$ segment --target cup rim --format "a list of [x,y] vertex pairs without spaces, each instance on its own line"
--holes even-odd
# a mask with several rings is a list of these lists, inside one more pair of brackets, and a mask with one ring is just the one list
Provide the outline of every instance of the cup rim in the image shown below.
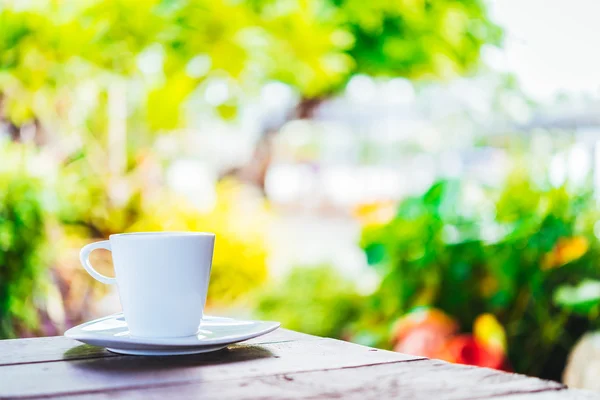
[[215,234],[210,232],[179,231],[147,231],[145,232],[130,232],[114,234],[110,234],[109,238],[119,238],[123,237],[132,238],[139,238],[137,239],[145,238],[168,237],[175,237],[173,238],[182,237],[215,237]]

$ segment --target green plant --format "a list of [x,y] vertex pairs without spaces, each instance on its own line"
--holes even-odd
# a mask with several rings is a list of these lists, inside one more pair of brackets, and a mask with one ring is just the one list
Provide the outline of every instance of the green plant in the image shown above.
[[571,312],[581,315],[590,319],[595,319],[599,316],[600,300],[600,281],[586,278],[583,281],[575,285],[564,284],[559,287],[554,294],[554,300],[557,305]]
[[598,266],[600,251],[594,231],[597,214],[593,197],[590,192],[572,193],[565,188],[547,188],[538,186],[524,176],[513,176],[501,191],[488,190],[466,182],[449,181],[436,183],[424,196],[402,200],[394,218],[388,223],[364,227],[362,242],[370,264],[380,272],[382,279],[381,285],[371,300],[373,304],[370,316],[374,313],[389,324],[402,315],[419,306],[433,306],[456,318],[463,329],[468,330],[479,315],[489,313],[495,315],[506,331],[509,359],[515,370],[524,373],[558,379],[568,351],[578,337],[592,324],[592,320],[579,317],[566,308],[557,307],[553,298],[564,299],[567,295],[562,285],[600,277]]
[[39,327],[39,315],[38,311],[47,277],[46,273],[49,266],[44,256],[44,247],[46,239],[46,225],[42,203],[42,187],[39,180],[30,176],[24,171],[5,173],[0,173],[0,338],[14,337],[25,332],[36,332]]
[[343,338],[350,322],[356,320],[359,314],[361,302],[361,297],[357,295],[352,284],[331,267],[323,266],[299,267],[292,270],[283,282],[275,284],[271,287],[265,289],[258,299],[256,314],[262,318],[280,321],[284,327],[320,336],[339,337]]
[[[257,90],[265,82],[276,80],[292,85],[304,98],[322,98],[340,90],[351,76],[358,73],[413,78],[449,77],[470,71],[478,62],[482,45],[499,43],[502,31],[488,19],[484,2],[480,0],[392,1],[365,2],[358,0],[273,0],[223,1],[193,0],[162,1],[108,0],[24,3],[12,0],[0,3],[0,91],[7,119],[18,127],[36,119],[45,127],[71,133],[74,123],[81,132],[90,131],[96,137],[106,129],[106,119],[98,113],[98,108],[107,108],[108,94],[115,86],[127,87],[135,93],[127,99],[129,126],[139,134],[167,130],[184,125],[186,118],[182,105],[207,89],[208,83],[217,81],[229,87],[229,96],[212,102],[223,115],[229,115],[245,92]],[[72,112],[78,113],[77,118],[67,117]]]

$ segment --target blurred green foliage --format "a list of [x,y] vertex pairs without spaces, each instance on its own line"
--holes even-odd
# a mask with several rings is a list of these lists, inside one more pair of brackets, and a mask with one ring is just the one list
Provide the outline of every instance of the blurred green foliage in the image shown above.
[[[14,142],[33,140],[37,145],[51,144],[55,165],[58,216],[63,231],[56,240],[61,256],[55,269],[65,288],[67,307],[82,306],[79,299],[104,291],[88,283],[90,289],[77,288],[84,280],[73,271],[72,250],[84,242],[135,229],[193,229],[217,231],[219,237],[215,257],[214,282],[234,282],[211,286],[213,300],[233,299],[266,278],[266,251],[262,235],[255,232],[262,223],[254,221],[240,228],[246,214],[221,198],[213,213],[202,214],[167,193],[160,197],[157,188],[164,183],[163,170],[167,160],[159,159],[150,151],[158,134],[188,125],[194,116],[211,108],[223,116],[233,116],[239,101],[258,93],[265,82],[276,80],[292,85],[304,98],[319,98],[338,92],[354,73],[411,77],[449,77],[475,68],[482,45],[499,43],[499,29],[487,19],[483,2],[477,0],[385,1],[364,4],[353,0],[215,0],[153,0],[31,1],[7,0],[0,2],[0,118]],[[11,251],[32,255],[37,254],[38,238],[22,236],[24,249],[11,241]],[[207,96],[216,83],[220,85],[221,99]],[[180,210],[172,220],[156,210]],[[266,215],[261,208],[254,219]]]
[[[180,105],[206,90],[208,82],[217,80],[230,86],[230,96],[213,105],[227,114],[240,98],[270,80],[278,80],[292,85],[305,97],[322,97],[341,89],[350,76],[357,73],[414,78],[449,77],[467,72],[477,65],[481,48],[484,44],[498,44],[501,38],[501,30],[488,20],[483,0],[414,0],[365,2],[354,0],[251,0],[245,1],[209,0],[110,0],[50,2],[13,0],[0,3],[0,91],[8,119],[18,126],[35,118],[51,129],[84,123],[96,136],[103,123],[94,117],[112,83],[125,84],[136,94],[128,98],[133,131],[151,132],[178,127],[186,121]],[[68,114],[77,110],[77,121]]]
[[464,329],[468,329],[479,314],[493,313],[506,329],[510,360],[516,371],[533,375],[558,378],[568,351],[582,332],[596,323],[593,314],[581,319],[555,304],[554,297],[563,298],[569,295],[562,285],[600,277],[600,247],[593,231],[598,215],[594,199],[588,191],[573,193],[565,188],[543,188],[522,176],[514,175],[499,194],[465,182],[440,182],[421,197],[407,199],[400,204],[396,217],[387,224],[364,228],[362,243],[370,263],[381,272],[381,285],[373,297],[376,306],[374,312],[380,313],[382,319],[390,321],[418,306],[434,306],[456,318]]
[[[501,30],[488,20],[482,0],[408,0],[365,3],[353,0],[216,0],[151,0],[33,1],[7,0],[0,2],[0,118],[14,141],[28,141],[27,131],[38,145],[51,144],[55,165],[58,216],[62,232],[54,239],[62,256],[55,267],[59,281],[63,280],[66,307],[86,307],[80,300],[92,298],[81,282],[87,282],[94,294],[102,291],[73,272],[72,250],[86,241],[103,238],[115,232],[148,229],[179,229],[214,230],[218,235],[211,300],[231,301],[267,278],[264,236],[255,227],[264,226],[265,206],[251,210],[255,218],[248,222],[248,212],[235,207],[235,197],[221,197],[214,211],[202,214],[168,193],[159,195],[165,161],[150,154],[156,135],[188,125],[193,116],[212,107],[223,116],[233,116],[239,102],[258,92],[265,82],[276,80],[292,85],[303,98],[321,98],[339,91],[353,74],[418,78],[449,77],[471,71],[476,66],[482,45],[499,43]],[[5,254],[20,254],[21,275],[2,275],[0,299],[28,326],[34,326],[32,299],[39,293],[36,285],[48,263],[37,258],[45,229],[35,229],[32,221],[31,232],[12,237]],[[26,186],[22,198],[10,198],[10,210],[33,210],[43,194]],[[323,334],[336,334],[337,319],[329,319],[322,313]],[[221,99],[210,99],[208,94],[216,83],[226,88]],[[12,211],[1,226],[11,227],[17,214]],[[340,283],[337,293],[351,290]],[[39,204],[40,226],[45,225]],[[24,296],[25,281],[32,285]],[[349,318],[354,305],[343,314]]]
[[323,266],[315,267],[298,267],[293,270],[283,283],[267,288],[259,298],[256,311],[259,316],[281,322],[286,328],[321,336],[342,337],[349,321],[356,320],[359,314],[361,298],[355,292],[354,285],[338,272],[330,267]]
[[46,242],[46,224],[41,200],[42,196],[42,187],[39,181],[23,170],[0,173],[0,338],[14,337],[23,332],[36,332],[39,326],[38,308],[44,299],[39,296],[44,293],[49,265],[44,257],[44,250]]
[[352,58],[356,72],[374,76],[404,76],[410,78],[417,78],[437,76],[448,77],[469,72],[478,61],[482,44],[497,44],[501,42],[502,33],[499,27],[490,22],[483,2],[478,0],[416,0],[364,2],[359,0],[331,0],[336,6],[341,28],[350,33],[352,44],[347,50],[347,54]]
[[554,299],[556,304],[566,309],[575,313],[596,318],[598,317],[600,304],[600,281],[588,279],[584,279],[582,282],[576,285],[564,285],[557,290],[554,295]]
[[597,320],[600,304],[600,247],[594,231],[599,215],[592,193],[582,189],[553,188],[539,184],[520,174],[514,174],[501,189],[486,188],[468,181],[444,181],[437,183],[421,196],[407,198],[400,202],[393,217],[382,223],[376,209],[374,222],[364,225],[361,242],[369,263],[379,275],[380,283],[371,295],[359,296],[349,284],[338,287],[342,281],[326,269],[295,272],[276,293],[261,300],[262,317],[280,319],[284,325],[310,333],[329,335],[373,346],[393,348],[393,324],[404,315],[421,307],[435,307],[455,319],[464,333],[470,330],[478,316],[489,313],[496,317],[506,332],[509,360],[515,371],[559,380],[569,350],[583,333],[600,325]]

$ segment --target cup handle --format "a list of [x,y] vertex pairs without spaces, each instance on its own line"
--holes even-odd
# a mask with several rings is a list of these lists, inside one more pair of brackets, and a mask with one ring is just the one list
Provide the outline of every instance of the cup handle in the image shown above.
[[89,260],[89,256],[92,251],[98,249],[103,249],[111,251],[110,241],[106,240],[88,244],[81,249],[80,254],[80,260],[82,265],[85,269],[92,277],[101,282],[107,284],[116,284],[116,278],[106,276],[99,273],[94,269]]

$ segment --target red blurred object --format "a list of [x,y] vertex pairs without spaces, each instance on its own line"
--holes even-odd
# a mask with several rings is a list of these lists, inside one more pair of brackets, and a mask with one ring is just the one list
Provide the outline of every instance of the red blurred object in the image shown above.
[[450,317],[439,309],[420,309],[404,316],[399,319],[393,328],[394,351],[457,363],[503,370],[509,370],[502,340],[504,331],[493,316],[485,314],[476,320],[475,328],[479,336],[475,336],[471,334],[458,334],[458,324]]
[[394,327],[393,334],[395,345],[394,350],[403,353],[423,356],[436,359],[443,349],[447,340],[458,331],[458,325],[454,320],[441,311],[436,309],[420,309],[404,316],[398,320]]
[[444,346],[449,336],[430,327],[420,327],[422,328],[417,328],[406,334],[401,341],[397,342],[394,348],[394,351],[413,355],[424,356],[430,358],[437,358]]
[[392,335],[394,342],[398,343],[405,340],[406,336],[410,335],[415,329],[425,329],[436,333],[441,336],[448,336],[458,332],[458,325],[453,319],[443,312],[437,309],[420,309],[405,315],[399,319],[394,326]]
[[459,335],[451,338],[447,341],[441,353],[438,358],[451,362],[482,367],[486,367],[496,369],[505,369],[505,356],[502,351],[487,348],[470,335]]

